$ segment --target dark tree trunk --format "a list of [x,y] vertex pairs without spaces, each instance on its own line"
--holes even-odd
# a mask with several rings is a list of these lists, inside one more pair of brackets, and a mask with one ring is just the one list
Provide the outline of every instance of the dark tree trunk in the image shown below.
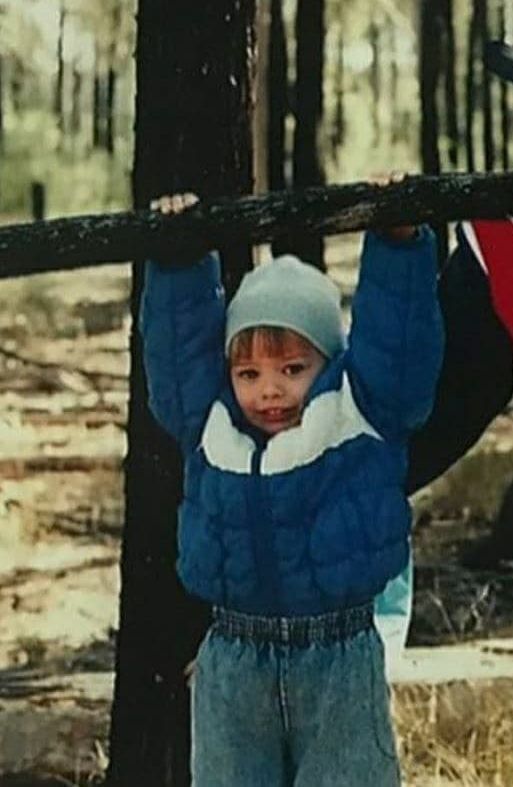
[[[509,107],[510,89],[508,83],[502,79],[500,82],[500,99],[501,121],[501,151],[502,167],[506,172],[509,168],[510,161],[509,152],[510,128],[511,128],[510,119],[510,111]],[[506,0],[504,0],[500,7],[499,27],[501,40],[505,40],[506,30],[506,15],[505,4]]]
[[[295,188],[324,183],[324,175],[321,163],[318,137],[323,114],[323,71],[325,27],[324,22],[325,0],[298,0],[296,22],[296,84],[295,99],[296,123],[294,137],[293,164],[293,180]],[[323,255],[324,244],[322,238],[302,233],[291,238],[290,249],[300,256],[303,260],[311,262],[320,268],[324,268]]]
[[106,112],[105,123],[105,146],[110,155],[114,154],[115,145],[114,134],[114,114],[117,79],[117,75],[113,67],[109,67],[107,78]]
[[399,109],[398,93],[399,79],[399,72],[397,58],[397,50],[396,31],[395,26],[390,19],[388,26],[388,37],[390,53],[390,130],[391,144],[395,145],[398,141],[400,137],[400,127],[401,123]]
[[92,140],[94,148],[102,148],[102,92],[102,77],[100,69],[100,60],[98,46],[96,44],[95,49],[94,73],[93,92],[92,123]]
[[467,57],[466,92],[466,142],[467,168],[470,172],[475,170],[475,149],[473,132],[475,109],[475,58],[478,33],[478,19],[477,4],[480,0],[473,0],[472,5],[472,11],[468,34]]
[[57,121],[58,128],[62,132],[64,129],[63,106],[64,63],[63,54],[65,17],[66,13],[64,4],[64,0],[61,0],[59,15],[59,28],[57,50],[57,72],[55,88],[54,103],[54,111]]
[[257,5],[255,24],[255,36],[258,43],[258,52],[255,75],[253,123],[254,186],[256,194],[265,194],[269,188],[269,166],[268,162],[269,146],[269,70],[271,11],[269,0],[264,0]]
[[[483,142],[485,170],[489,171],[493,170],[495,155],[493,133],[492,103],[491,98],[490,75],[487,69],[483,67],[481,70],[482,78],[483,129]],[[485,62],[485,48],[489,37],[488,30],[488,0],[478,0],[477,6],[478,12],[478,27],[480,42],[481,63]]]
[[271,0],[271,17],[269,47],[268,74],[268,173],[269,189],[274,190],[281,190],[285,188],[285,122],[288,106],[287,52],[281,0]]
[[82,111],[82,75],[76,66],[74,66],[72,74],[72,99],[71,122],[71,130],[74,135],[76,135],[81,131]]
[[11,58],[10,79],[10,90],[13,109],[15,113],[20,113],[22,106],[22,96],[25,77],[25,71],[23,61],[16,55]]
[[4,151],[4,93],[3,89],[4,65],[4,59],[0,54],[0,152]]
[[369,41],[372,52],[372,61],[370,71],[371,105],[372,120],[375,146],[379,143],[380,135],[380,125],[379,108],[380,92],[381,88],[380,83],[380,28],[376,22],[372,21],[369,27]]
[[44,220],[46,204],[46,196],[44,183],[35,180],[31,185],[31,194],[32,216],[35,221],[39,221]]
[[421,156],[423,173],[436,174],[440,172],[440,159],[438,143],[439,129],[439,116],[437,100],[437,90],[440,74],[440,61],[441,57],[440,44],[442,30],[440,10],[440,0],[422,0],[421,15],[420,75],[421,105]]
[[[126,787],[184,787],[189,784],[189,698],[183,675],[184,665],[193,658],[208,621],[204,606],[185,595],[175,573],[176,541],[176,508],[181,496],[181,461],[175,445],[155,424],[147,409],[140,343],[136,329],[131,338],[130,410],[128,427],[129,449],[126,465],[126,520],[122,559],[122,592],[111,737],[109,784]],[[250,81],[253,40],[254,0],[140,0],[138,16],[136,124],[134,199],[136,207],[146,206],[152,195],[191,189],[203,196],[251,192]],[[224,258],[231,288],[250,264],[246,244],[233,243]],[[142,266],[133,267],[132,314],[136,322],[142,285]]]
[[116,60],[118,31],[120,26],[122,11],[121,5],[118,1],[112,9],[111,26],[111,40],[109,50],[109,63],[106,86],[105,117],[105,147],[110,155],[114,155],[115,141],[115,122],[114,124],[117,79],[117,69]]
[[335,93],[335,108],[331,138],[332,155],[336,162],[340,147],[344,144],[345,132],[344,91],[344,40],[343,7],[341,3],[339,6],[339,27],[337,41],[337,63]]
[[509,148],[509,143],[511,131],[509,102],[510,88],[506,82],[501,82],[500,87],[501,128],[501,155],[502,167],[504,171],[509,170],[510,163]]
[[451,166],[456,170],[458,166],[458,154],[459,140],[457,99],[456,82],[456,59],[455,42],[453,18],[453,0],[444,0],[443,5],[445,28],[445,93],[446,115],[446,127],[449,144],[449,159]]
[[[443,32],[443,18],[441,0],[422,0],[421,15],[420,79],[421,99],[421,155],[423,172],[430,174],[438,174],[440,170],[440,158],[438,141],[439,135],[439,116],[437,98],[437,90],[440,78],[441,64],[441,53],[440,48]],[[437,234],[440,260],[445,260],[447,253],[448,246],[447,225],[438,223],[434,228]]]

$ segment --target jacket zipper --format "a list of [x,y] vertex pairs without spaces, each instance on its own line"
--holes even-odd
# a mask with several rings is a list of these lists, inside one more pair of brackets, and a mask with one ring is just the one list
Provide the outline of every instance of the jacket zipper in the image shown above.
[[273,522],[265,488],[265,481],[261,473],[261,462],[263,451],[262,447],[258,447],[252,456],[251,471],[252,485],[249,505],[253,529],[253,545],[258,584],[257,596],[265,608],[261,611],[265,614],[280,615],[280,602],[278,567],[276,557]]

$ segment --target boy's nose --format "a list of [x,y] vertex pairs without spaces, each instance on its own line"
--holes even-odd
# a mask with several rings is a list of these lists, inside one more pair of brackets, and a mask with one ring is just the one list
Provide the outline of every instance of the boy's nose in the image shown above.
[[282,388],[277,381],[271,379],[264,382],[262,389],[262,397],[266,400],[275,399],[281,397],[283,393]]

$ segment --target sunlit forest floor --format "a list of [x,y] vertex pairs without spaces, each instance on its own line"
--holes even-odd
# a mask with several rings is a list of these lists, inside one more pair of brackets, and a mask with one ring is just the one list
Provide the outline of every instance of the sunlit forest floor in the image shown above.
[[[122,461],[126,448],[129,267],[107,266],[75,273],[55,274],[3,282],[0,297],[0,706],[0,765],[4,770],[21,771],[44,763],[46,769],[65,775],[76,784],[99,778],[104,770],[119,585],[118,564],[123,515]],[[410,645],[452,644],[478,638],[513,637],[513,570],[506,564],[500,572],[475,572],[461,567],[461,550],[488,531],[503,489],[512,475],[513,419],[505,412],[464,463],[415,498],[416,598]],[[504,787],[513,783],[513,755],[511,751],[513,679],[468,682],[463,674],[457,683],[399,685],[395,689],[395,712],[406,784],[422,787],[453,784]],[[342,249],[330,243],[329,257],[347,303],[355,278],[354,262],[359,241],[351,237]]]

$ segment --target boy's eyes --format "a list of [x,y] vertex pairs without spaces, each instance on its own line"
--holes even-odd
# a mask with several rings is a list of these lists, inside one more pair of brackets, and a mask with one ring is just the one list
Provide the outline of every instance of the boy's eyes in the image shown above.
[[[285,375],[289,377],[297,376],[304,371],[306,367],[304,363],[292,363],[284,366],[281,371]],[[249,368],[245,369],[244,368],[235,371],[236,377],[243,380],[252,381],[258,378],[260,372],[256,369]]]
[[258,376],[258,372],[253,369],[243,369],[236,372],[236,376],[241,379],[248,380],[254,380]]
[[301,363],[292,363],[294,364],[289,364],[285,367],[284,372],[289,376],[294,376],[300,374],[305,369],[305,365]]

